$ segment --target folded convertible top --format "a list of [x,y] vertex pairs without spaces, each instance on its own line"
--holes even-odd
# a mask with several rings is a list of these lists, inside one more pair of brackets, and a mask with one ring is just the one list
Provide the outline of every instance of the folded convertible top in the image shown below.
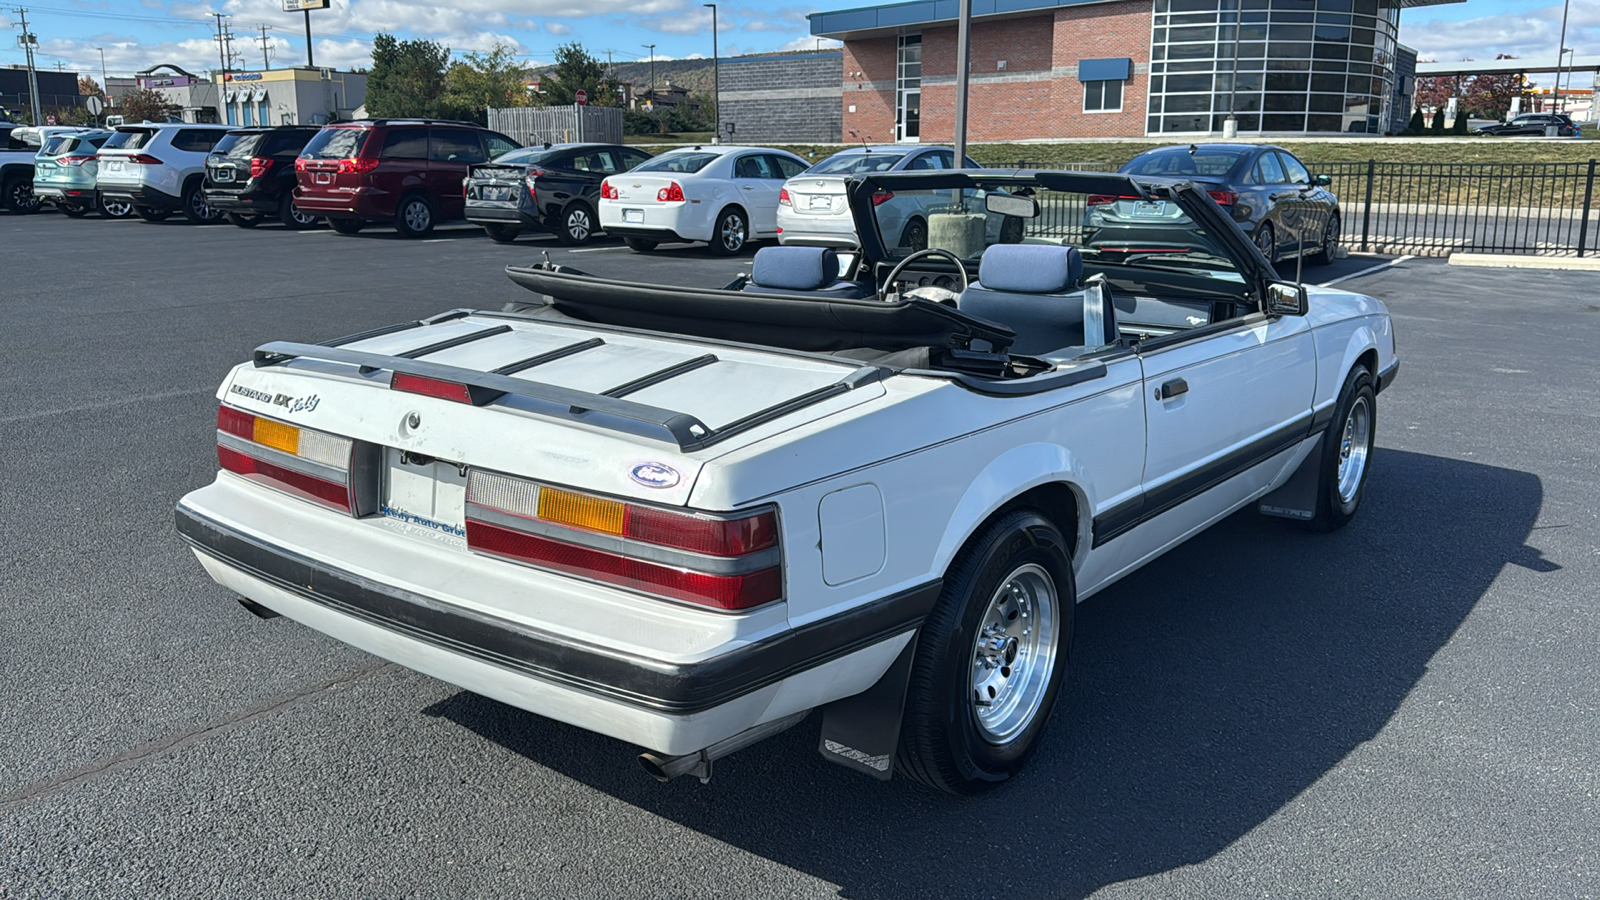
[[507,267],[508,277],[526,289],[548,296],[553,307],[567,316],[596,323],[805,351],[826,352],[860,349],[892,351],[915,348],[968,349],[974,340],[986,343],[986,350],[1002,354],[1016,336],[1004,326],[961,313],[954,308],[919,299],[895,301],[827,299],[614,281],[563,268]]

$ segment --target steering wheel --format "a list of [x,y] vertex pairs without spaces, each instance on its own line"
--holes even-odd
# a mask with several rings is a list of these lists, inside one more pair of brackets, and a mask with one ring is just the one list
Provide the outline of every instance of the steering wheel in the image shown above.
[[960,277],[961,291],[965,291],[970,284],[963,260],[951,251],[941,248],[927,248],[910,253],[893,268],[886,279],[886,286],[892,290],[898,283],[899,276],[908,265],[914,261],[933,256],[942,256],[953,262]]

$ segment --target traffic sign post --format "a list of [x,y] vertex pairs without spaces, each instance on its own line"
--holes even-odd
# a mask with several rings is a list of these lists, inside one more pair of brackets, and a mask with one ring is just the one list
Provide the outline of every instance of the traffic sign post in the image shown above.
[[85,101],[85,109],[91,117],[99,117],[104,109],[104,103],[100,97],[96,96],[88,96]]

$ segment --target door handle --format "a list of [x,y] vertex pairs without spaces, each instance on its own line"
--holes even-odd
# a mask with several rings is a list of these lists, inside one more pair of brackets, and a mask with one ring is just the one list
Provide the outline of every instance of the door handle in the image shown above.
[[1189,388],[1187,381],[1181,378],[1176,378],[1163,383],[1156,393],[1156,399],[1163,401],[1172,399],[1188,392]]

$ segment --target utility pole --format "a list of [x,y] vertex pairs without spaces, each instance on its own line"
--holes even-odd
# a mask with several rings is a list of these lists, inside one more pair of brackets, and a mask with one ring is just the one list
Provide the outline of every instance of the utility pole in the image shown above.
[[967,135],[967,119],[970,58],[971,0],[960,0],[958,8],[959,12],[956,55],[956,88],[953,141],[955,154],[955,164],[958,168],[965,166]]
[[720,89],[719,72],[720,68],[717,38],[717,4],[713,2],[702,4],[712,10],[713,61],[714,93],[714,120],[713,143],[720,143],[721,125]]
[[102,46],[95,48],[100,54],[102,65],[102,89],[104,93],[107,106],[114,106],[114,99],[109,90],[109,80],[107,74],[104,50]]
[[273,26],[259,23],[257,27],[261,33],[261,37],[257,39],[261,46],[263,57],[263,66],[264,70],[270,70],[269,47],[267,31],[272,30]]
[[218,112],[218,123],[227,123],[227,114],[224,90],[224,85],[227,80],[228,71],[227,62],[227,51],[224,33],[226,19],[231,17],[227,14],[214,12],[206,15],[215,18],[217,29],[216,40],[219,50],[219,63],[220,71],[214,82]]
[[1567,51],[1565,44],[1565,36],[1567,25],[1568,13],[1570,9],[1570,0],[1564,0],[1563,15],[1560,37],[1558,43],[1558,56],[1554,99],[1557,111],[1564,111],[1560,90],[1562,76],[1563,60]]
[[641,44],[649,49],[649,55],[651,71],[651,89],[652,109],[654,104],[656,87],[655,73],[654,49],[657,44]]
[[37,37],[28,30],[26,19],[26,9],[19,8],[11,10],[19,16],[20,42],[25,51],[30,91],[30,106],[34,126],[43,125],[43,115],[38,86],[34,52],[38,44]]

